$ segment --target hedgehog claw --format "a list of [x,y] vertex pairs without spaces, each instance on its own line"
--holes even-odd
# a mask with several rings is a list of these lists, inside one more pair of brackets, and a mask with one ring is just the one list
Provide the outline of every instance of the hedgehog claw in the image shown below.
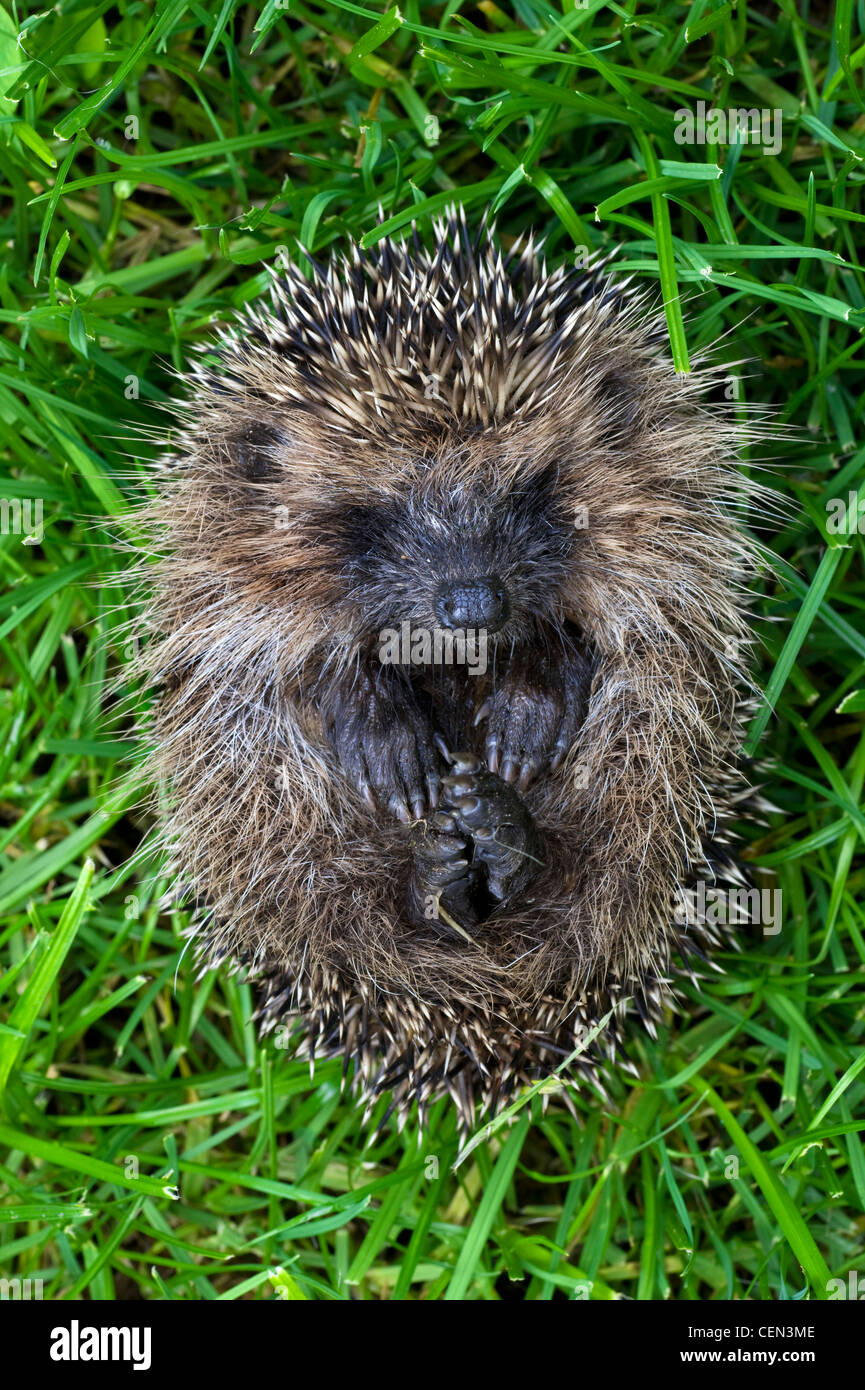
[[481,768],[481,761],[475,754],[469,751],[459,751],[454,753],[451,759],[455,776],[461,776],[468,774],[476,774]]
[[465,872],[468,868],[468,860],[460,857],[444,858],[439,864],[430,864],[427,868],[427,883],[440,887],[446,887],[463,877]]
[[443,738],[440,734],[437,733],[432,737],[436,747],[445,761],[449,764],[454,760]]
[[474,783],[472,777],[467,774],[463,774],[458,776],[449,776],[444,779],[442,784],[446,795],[449,799],[471,793],[474,787]]
[[522,766],[517,784],[517,789],[521,794],[525,792],[533,779],[539,770],[539,765],[537,761],[533,759],[524,762]]

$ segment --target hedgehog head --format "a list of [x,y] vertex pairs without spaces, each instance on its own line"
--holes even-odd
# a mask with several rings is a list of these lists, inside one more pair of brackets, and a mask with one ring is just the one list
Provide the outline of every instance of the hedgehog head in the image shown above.
[[[375,258],[355,251],[308,276],[295,266],[274,278],[272,305],[252,309],[225,333],[216,360],[203,359],[194,372],[187,466],[171,526],[186,557],[196,556],[196,577],[249,615],[250,629],[281,614],[301,665],[307,651],[329,645],[348,660],[378,633],[406,621],[422,627],[481,628],[510,648],[568,621],[613,646],[634,622],[661,628],[659,571],[693,554],[694,538],[713,532],[727,540],[727,527],[716,506],[722,425],[701,413],[694,383],[673,376],[657,345],[663,331],[622,284],[612,285],[602,265],[547,268],[530,239],[504,255],[487,229],[472,241],[458,215],[437,230],[435,251],[383,241]],[[680,596],[695,595],[690,621],[708,628],[714,621],[693,584],[682,583]],[[738,560],[732,548],[714,557],[732,573]]]

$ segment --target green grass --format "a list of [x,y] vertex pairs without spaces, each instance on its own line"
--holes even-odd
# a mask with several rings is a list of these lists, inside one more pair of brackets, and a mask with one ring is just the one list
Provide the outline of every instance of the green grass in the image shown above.
[[[0,499],[43,503],[42,544],[1,534],[0,939],[2,943],[0,1277],[42,1277],[46,1298],[297,1299],[815,1299],[862,1262],[865,1187],[863,1054],[865,686],[863,536],[827,530],[827,501],[865,490],[865,450],[855,439],[863,405],[865,178],[865,4],[587,4],[404,4],[387,12],[342,0],[267,5],[64,1],[0,22],[0,405],[7,458]],[[134,858],[148,828],[132,787],[130,727],[112,687],[130,657],[122,539],[127,501],[155,449],[130,442],[162,421],[174,370],[218,318],[260,294],[281,247],[319,252],[382,234],[428,216],[456,198],[476,217],[491,202],[506,237],[530,224],[547,234],[550,259],[617,244],[619,266],[664,299],[674,360],[680,369],[725,332],[732,397],[778,410],[778,486],[793,502],[788,519],[754,518],[780,565],[758,600],[763,685],[772,699],[752,730],[771,759],[769,824],[744,826],[750,859],[785,896],[781,932],[749,935],[653,1042],[635,1025],[629,1043],[640,1079],[614,1074],[607,1104],[586,1090],[575,1095],[576,1122],[553,1085],[523,1102],[513,1124],[482,1135],[457,1169],[454,1113],[438,1105],[426,1132],[364,1129],[332,1063],[310,1070],[254,1036],[252,989],[221,972],[197,984],[181,949],[182,916],[159,909],[167,883],[161,865]],[[721,109],[760,106],[783,112],[781,150],[676,143],[674,111],[704,100]]]

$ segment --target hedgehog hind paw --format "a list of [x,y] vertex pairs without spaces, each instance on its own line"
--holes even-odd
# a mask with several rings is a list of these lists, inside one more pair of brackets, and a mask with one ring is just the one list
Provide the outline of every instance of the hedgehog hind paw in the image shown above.
[[428,820],[417,826],[413,835],[412,873],[409,888],[409,913],[416,925],[432,926],[448,935],[457,935],[472,940],[472,933],[479,921],[476,899],[478,873],[472,865],[468,839],[460,833],[453,817],[445,812],[438,812]]

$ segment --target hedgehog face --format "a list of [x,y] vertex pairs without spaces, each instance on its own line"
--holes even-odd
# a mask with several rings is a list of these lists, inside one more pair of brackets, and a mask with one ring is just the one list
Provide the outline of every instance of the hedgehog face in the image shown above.
[[489,469],[475,471],[467,487],[465,477],[455,478],[452,469],[434,466],[402,494],[343,505],[331,512],[326,523],[343,581],[345,600],[354,609],[355,625],[371,635],[405,621],[428,628],[481,629],[507,644],[523,640],[545,623],[558,621],[561,611],[561,585],[568,572],[574,540],[573,528],[566,525],[557,501],[555,469],[530,470],[503,486]]

